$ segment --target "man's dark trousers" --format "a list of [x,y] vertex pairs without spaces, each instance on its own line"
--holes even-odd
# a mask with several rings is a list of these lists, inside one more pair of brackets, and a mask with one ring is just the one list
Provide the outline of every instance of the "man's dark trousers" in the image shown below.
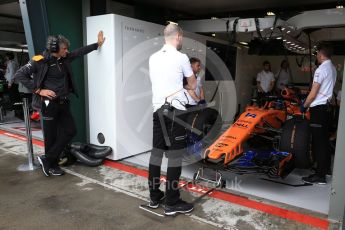
[[48,106],[43,100],[42,103],[43,127],[44,132],[45,150],[45,155],[47,160],[50,167],[54,167],[57,166],[59,156],[65,147],[72,139],[76,133],[76,129],[75,125],[74,120],[70,111],[68,99],[64,100],[56,99],[54,100],[49,100]]
[[[157,202],[161,197],[162,192],[159,190],[160,182],[161,165],[164,152],[165,152],[168,159],[168,164],[166,182],[166,205],[174,205],[180,198],[180,193],[178,187],[179,179],[181,174],[181,170],[183,151],[185,151],[186,143],[186,128],[163,115],[164,121],[171,144],[170,148],[167,146],[164,137],[163,128],[159,118],[158,113],[162,113],[162,109],[158,109],[153,115],[153,147],[150,158],[149,171],[149,179],[150,199]],[[175,117],[184,121],[185,115]],[[171,115],[175,112],[170,111]]]
[[316,174],[320,177],[324,177],[326,174],[330,166],[329,140],[329,122],[330,122],[328,109],[328,105],[319,105],[310,108],[311,117],[310,118],[310,122],[312,137],[312,149],[317,165]]

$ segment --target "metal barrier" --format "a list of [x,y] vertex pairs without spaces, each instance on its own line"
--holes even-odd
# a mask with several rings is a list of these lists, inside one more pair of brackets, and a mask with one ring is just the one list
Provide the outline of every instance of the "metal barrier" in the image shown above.
[[21,103],[16,103],[13,105],[21,105],[23,106],[24,116],[25,126],[27,142],[28,158],[28,163],[26,164],[19,165],[17,169],[20,171],[31,171],[36,169],[37,167],[35,164],[34,158],[33,155],[33,149],[32,138],[31,127],[30,116],[29,112],[28,99],[27,98],[23,98],[23,102]]

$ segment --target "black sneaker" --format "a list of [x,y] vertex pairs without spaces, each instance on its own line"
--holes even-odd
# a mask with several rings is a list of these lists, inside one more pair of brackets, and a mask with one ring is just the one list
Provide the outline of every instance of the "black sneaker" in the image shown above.
[[44,156],[38,156],[37,158],[39,163],[41,166],[42,170],[45,175],[45,176],[49,177],[50,176],[48,163],[46,159],[45,160]]
[[315,174],[311,175],[307,177],[303,177],[302,180],[304,182],[309,184],[313,184],[324,185],[327,183],[326,180],[325,176],[321,177]]
[[182,200],[179,200],[176,204],[171,206],[167,205],[165,207],[164,213],[169,216],[170,215],[176,215],[178,213],[187,213],[191,212],[194,208],[194,205],[186,202]]
[[56,166],[54,167],[49,169],[49,173],[54,176],[60,176],[64,175],[64,171],[58,166]]
[[148,207],[153,208],[151,209],[156,209],[158,208],[160,204],[162,204],[165,199],[165,195],[162,191],[161,196],[161,198],[157,201],[150,200],[149,205],[148,203]]

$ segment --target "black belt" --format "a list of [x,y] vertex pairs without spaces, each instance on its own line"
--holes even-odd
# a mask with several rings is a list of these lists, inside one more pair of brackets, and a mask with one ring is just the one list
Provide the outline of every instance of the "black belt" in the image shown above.
[[332,103],[328,102],[325,104],[320,104],[312,107],[310,108],[321,107],[329,107],[332,105],[330,104]]

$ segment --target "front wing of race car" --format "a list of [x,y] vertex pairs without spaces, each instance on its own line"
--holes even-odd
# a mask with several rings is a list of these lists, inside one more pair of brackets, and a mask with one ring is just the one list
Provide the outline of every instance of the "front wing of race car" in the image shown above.
[[224,165],[227,165],[241,154],[244,152],[243,147],[245,142],[255,133],[265,133],[265,128],[274,129],[279,129],[286,120],[286,112],[281,110],[274,110],[276,109],[269,110],[256,107],[247,107],[246,111],[239,117],[234,124],[230,127],[209,147],[205,150],[204,155],[204,159],[210,162],[218,163],[222,160]]
[[255,150],[247,150],[239,157],[227,165],[225,171],[229,171],[238,174],[262,174],[272,178],[282,178],[289,174],[293,168],[292,155],[291,153],[272,150],[271,151]]

